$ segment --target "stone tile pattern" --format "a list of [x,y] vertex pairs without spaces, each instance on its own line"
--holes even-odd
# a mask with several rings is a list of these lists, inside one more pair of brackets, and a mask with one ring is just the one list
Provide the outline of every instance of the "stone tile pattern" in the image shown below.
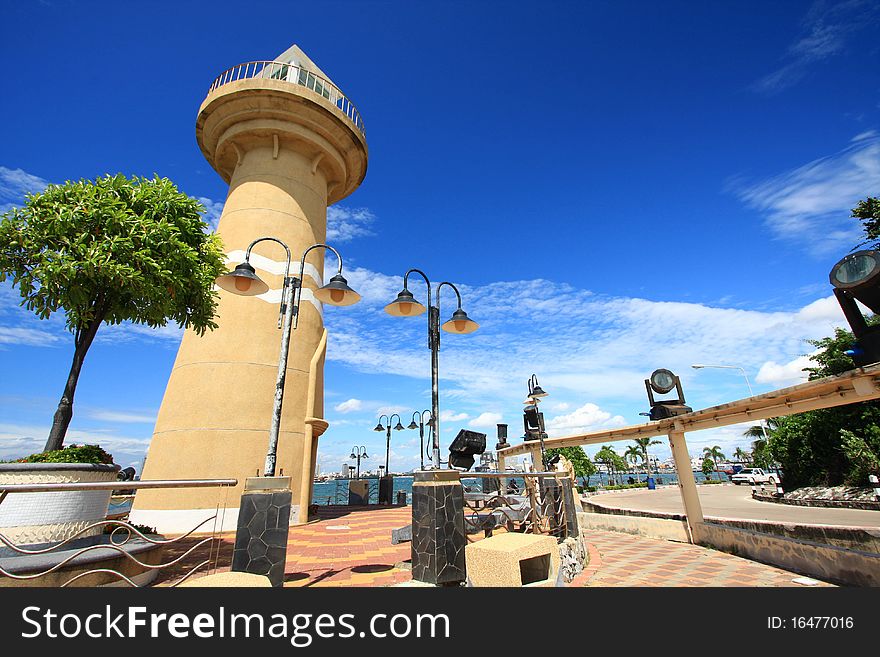
[[261,492],[248,492],[242,495],[232,562],[232,570],[268,576],[273,586],[282,586],[284,579],[289,522],[291,506],[291,490],[286,490]]
[[[799,574],[699,546],[614,532],[591,530],[583,534],[590,561],[582,573],[572,582],[570,586],[613,587],[793,587],[804,586],[793,581]],[[834,586],[821,581],[817,586]]]
[[463,488],[459,482],[422,484],[416,480],[413,485],[412,521],[413,525],[412,556],[412,578],[430,584],[451,585],[466,581],[465,550],[467,543],[464,524],[464,499]]
[[[411,580],[411,570],[399,567],[410,557],[410,544],[391,545],[391,530],[407,525],[411,519],[411,509],[407,507],[366,507],[322,506],[318,508],[318,519],[306,525],[291,527],[289,531],[285,587],[373,587],[394,585]],[[591,530],[582,534],[589,560],[583,571],[568,586],[576,587],[637,586],[697,587],[709,586],[786,587],[802,586],[792,581],[798,574],[698,546],[613,532]],[[161,574],[155,585],[167,585],[182,576],[194,565],[205,558],[206,553],[197,551],[184,562]],[[227,533],[220,549],[219,571],[227,571],[234,537]],[[166,553],[166,560],[178,556],[197,542],[198,538],[189,537]],[[817,586],[832,586],[823,582]]]
[[367,507],[319,506],[317,510],[318,520],[305,525],[290,527],[285,587],[374,587],[391,585],[411,580],[411,570],[397,566],[410,558],[410,543],[391,545],[391,531],[411,523],[411,507],[381,507],[373,505]]

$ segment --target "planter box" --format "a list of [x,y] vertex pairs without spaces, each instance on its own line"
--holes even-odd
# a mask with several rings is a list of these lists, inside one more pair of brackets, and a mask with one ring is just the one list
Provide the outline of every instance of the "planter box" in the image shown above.
[[[32,493],[9,493],[0,505],[0,533],[17,545],[24,545],[57,542],[68,538],[89,525],[105,519],[112,490],[97,491],[46,492]],[[75,483],[110,482],[117,480],[118,465],[51,463],[12,463],[0,465],[0,484]],[[102,534],[103,528],[99,527],[79,535],[83,537]]]

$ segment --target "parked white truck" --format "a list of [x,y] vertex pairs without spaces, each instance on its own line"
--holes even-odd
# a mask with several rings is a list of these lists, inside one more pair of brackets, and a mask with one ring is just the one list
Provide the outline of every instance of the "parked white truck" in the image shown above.
[[780,478],[774,473],[765,472],[762,468],[744,468],[737,473],[731,476],[731,480],[735,485],[746,484],[768,484],[774,487]]

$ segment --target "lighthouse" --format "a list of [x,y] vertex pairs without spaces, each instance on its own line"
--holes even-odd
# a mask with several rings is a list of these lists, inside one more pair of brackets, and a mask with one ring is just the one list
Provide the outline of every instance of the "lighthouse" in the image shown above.
[[[296,44],[273,60],[239,64],[216,77],[197,113],[196,138],[204,157],[230,187],[217,229],[222,240],[230,269],[245,260],[246,249],[255,240],[268,235],[288,245],[291,253],[291,274],[303,281],[297,326],[290,346],[277,451],[277,472],[291,478],[291,524],[307,522],[319,439],[329,425],[323,418],[323,370],[327,341],[322,305],[313,292],[323,285],[324,249],[310,249],[300,272],[300,257],[312,244],[325,243],[327,207],[350,195],[365,178],[368,154],[363,121],[354,105]],[[263,471],[279,360],[279,306],[287,257],[282,247],[268,240],[257,245],[247,259],[270,289],[258,296],[241,296],[219,289],[218,328],[201,336],[190,330],[184,334],[163,398],[142,475],[145,480],[236,478],[240,486],[225,495],[212,488],[141,489],[136,497],[131,520],[156,527],[160,532],[188,531],[225,503],[224,530],[236,527],[238,501],[245,480]]]

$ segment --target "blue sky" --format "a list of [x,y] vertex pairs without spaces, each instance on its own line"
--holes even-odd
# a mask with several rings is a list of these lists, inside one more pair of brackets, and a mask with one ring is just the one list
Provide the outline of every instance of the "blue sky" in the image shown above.
[[[745,381],[735,370],[692,370],[692,362],[743,366],[757,393],[797,382],[809,347],[803,340],[825,336],[844,320],[829,291],[828,270],[858,242],[858,226],[848,212],[859,199],[880,193],[880,50],[874,38],[880,14],[876,3],[412,2],[18,2],[3,1],[0,29],[4,59],[4,101],[0,106],[0,208],[7,209],[47,183],[116,173],[166,176],[205,204],[215,221],[227,189],[200,154],[193,135],[196,112],[216,74],[241,62],[271,58],[297,42],[354,102],[366,123],[371,162],[362,188],[330,210],[328,239],[343,252],[350,281],[365,297],[357,306],[325,312],[329,334],[325,414],[332,426],[321,440],[321,467],[337,471],[353,444],[366,444],[374,468],[383,458],[384,436],[371,431],[380,412],[428,409],[430,383],[424,319],[394,319],[381,312],[410,266],[461,286],[466,311],[482,326],[473,336],[443,335],[440,369],[444,448],[460,427],[494,434],[495,422],[505,421],[518,436],[526,380],[534,372],[550,395],[542,406],[552,436],[639,422],[647,404],[642,380],[655,368],[667,367],[681,375],[689,404],[698,409],[747,395]],[[102,328],[82,371],[69,440],[107,444],[122,465],[141,462],[181,335],[176,326],[156,331],[125,325]],[[6,285],[0,295],[0,459],[41,448],[69,367],[72,343],[59,318],[41,323],[17,307],[17,292]],[[728,454],[747,441],[735,427],[689,435],[691,452],[719,443]],[[418,464],[417,432],[403,432],[392,439],[392,470]],[[446,291],[441,306],[444,317],[453,307]]]

